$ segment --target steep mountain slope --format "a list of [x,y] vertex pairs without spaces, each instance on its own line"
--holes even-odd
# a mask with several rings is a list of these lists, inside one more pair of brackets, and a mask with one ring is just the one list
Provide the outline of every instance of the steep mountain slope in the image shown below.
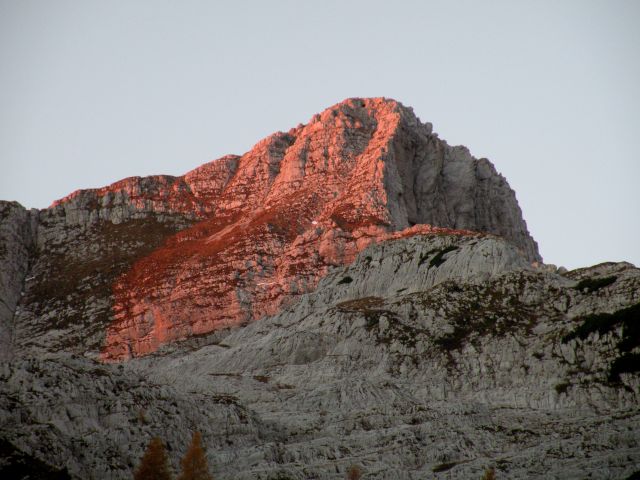
[[609,328],[573,337],[572,332],[585,332],[589,313],[639,311],[640,271],[628,264],[608,264],[560,275],[532,267],[514,248],[497,237],[430,234],[390,240],[368,247],[350,267],[334,269],[315,290],[281,313],[240,328],[227,329],[166,346],[157,353],[119,365],[97,364],[90,360],[54,353],[44,358],[14,361],[3,369],[0,391],[0,423],[6,439],[20,450],[68,470],[76,478],[128,478],[150,437],[158,434],[168,441],[174,466],[188,445],[192,430],[201,430],[216,478],[255,479],[342,479],[349,465],[359,464],[371,479],[480,478],[486,466],[496,466],[499,478],[626,478],[640,465],[640,379],[637,372],[616,372],[615,367],[627,353],[620,346],[627,338],[638,351],[638,338],[629,337],[629,324],[612,315]]
[[312,290],[331,266],[347,264],[369,243],[418,223],[461,230],[475,230],[500,235],[518,247],[529,261],[540,261],[536,245],[529,235],[512,190],[487,160],[473,158],[464,147],[450,147],[417,119],[411,110],[390,99],[349,99],[315,116],[309,124],[267,137],[242,157],[228,156],[205,165],[181,177],[159,176],[127,179],[105,188],[75,192],[46,210],[29,214],[37,229],[21,241],[37,245],[23,262],[31,266],[25,285],[12,285],[12,294],[24,293],[17,311],[2,322],[4,331],[10,330],[16,350],[54,348],[82,353],[101,349],[104,360],[120,360],[151,352],[164,343],[272,315],[299,295]]
[[464,147],[449,147],[407,108],[389,99],[349,99],[313,117],[308,124],[268,137],[242,156],[225,156],[181,176],[131,177],[104,188],[78,191],[38,212],[0,201],[0,477],[44,473],[64,478],[131,479],[131,474],[152,435],[165,438],[175,468],[195,429],[201,432],[216,479],[342,479],[350,465],[361,465],[367,479],[480,478],[487,467],[495,467],[499,478],[624,479],[640,471],[640,270],[627,263],[610,263],[568,272],[542,264],[535,243],[528,233],[513,191],[487,160],[473,158]]

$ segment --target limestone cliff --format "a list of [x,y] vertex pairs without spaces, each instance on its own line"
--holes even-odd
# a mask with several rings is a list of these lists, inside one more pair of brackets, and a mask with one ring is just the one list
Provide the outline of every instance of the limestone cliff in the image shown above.
[[130,478],[151,436],[165,439],[173,467],[177,467],[194,430],[200,430],[215,479],[343,480],[350,465],[360,465],[367,479],[481,478],[488,467],[496,468],[497,478],[615,479],[638,478],[640,469],[640,270],[627,263],[608,263],[569,272],[541,264],[536,244],[529,235],[512,190],[487,160],[473,158],[464,147],[449,147],[407,108],[389,99],[349,99],[313,117],[309,123],[266,138],[242,156],[225,156],[181,176],[132,177],[103,188],[77,191],[46,209],[27,211],[16,203],[0,202],[0,478],[33,475],[118,480]]
[[407,108],[390,99],[349,99],[313,117],[309,123],[266,138],[241,157],[227,156],[209,163],[181,177],[158,176],[126,179],[104,188],[76,192],[31,216],[37,224],[36,248],[19,311],[13,317],[13,344],[23,349],[42,347],[97,352],[106,360],[120,360],[152,352],[165,343],[252,321],[275,313],[303,293],[311,291],[332,266],[348,264],[365,246],[417,224],[490,233],[508,239],[529,262],[540,261],[536,244],[529,235],[514,194],[488,160],[473,158],[465,147],[449,147]]
[[640,347],[640,271],[627,263],[607,264],[560,274],[531,266],[515,247],[496,237],[473,234],[413,233],[370,245],[349,266],[333,268],[314,291],[276,315],[239,327],[225,329],[163,346],[160,351],[115,366],[60,352],[17,359],[0,366],[0,436],[19,452],[69,472],[72,478],[129,479],[151,436],[160,436],[167,442],[174,467],[188,446],[193,430],[201,431],[215,478],[253,479],[340,480],[351,465],[360,465],[367,479],[480,479],[487,467],[495,467],[498,478],[628,479],[640,466],[640,376],[629,359],[637,358]]

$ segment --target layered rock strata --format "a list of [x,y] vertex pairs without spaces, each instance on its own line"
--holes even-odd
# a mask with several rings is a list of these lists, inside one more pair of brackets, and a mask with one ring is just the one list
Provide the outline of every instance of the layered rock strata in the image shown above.
[[633,328],[640,320],[640,270],[626,263],[605,264],[560,275],[530,266],[514,247],[494,236],[423,234],[383,241],[365,249],[350,266],[334,268],[319,284],[317,289],[276,315],[248,325],[165,345],[160,351],[116,366],[56,352],[33,359],[18,359],[0,368],[0,432],[14,448],[55,468],[66,468],[73,478],[129,479],[151,436],[160,436],[168,443],[170,459],[176,469],[195,429],[201,432],[215,478],[343,480],[350,465],[359,465],[368,479],[481,478],[486,468],[495,467],[497,478],[631,478],[640,463],[640,377],[619,361],[640,351]]
[[416,225],[493,233],[510,241],[529,262],[540,261],[536,244],[528,234],[513,192],[487,159],[474,159],[465,147],[450,147],[433,133],[430,124],[422,124],[410,110],[393,99],[349,99],[313,117],[308,124],[265,138],[244,155],[223,157],[180,177],[159,176],[126,179],[108,187],[75,192],[43,211],[30,214],[37,225],[36,248],[20,308],[15,316],[13,338],[16,345],[38,349],[44,344],[95,355],[99,348],[104,361],[122,360],[154,351],[162,344],[232,325],[243,324],[275,313],[303,293],[311,291],[332,266],[348,264],[365,246]]
[[0,478],[45,474],[73,478],[130,479],[150,437],[164,438],[176,469],[194,430],[200,430],[215,478],[341,480],[352,465],[359,465],[369,479],[480,478],[489,466],[495,468],[498,478],[636,478],[640,461],[640,270],[627,263],[609,263],[568,272],[539,264],[538,248],[527,232],[513,192],[488,161],[475,159],[462,147],[449,147],[402,105],[388,99],[351,99],[335,106],[295,129],[268,137],[243,156],[226,156],[180,177],[160,176],[127,179],[105,188],[79,191],[41,211],[28,211],[14,203],[0,203]]
[[22,298],[23,289],[30,267],[35,248],[34,240],[37,224],[33,215],[15,202],[0,202],[0,361],[9,360],[12,348],[15,316]]

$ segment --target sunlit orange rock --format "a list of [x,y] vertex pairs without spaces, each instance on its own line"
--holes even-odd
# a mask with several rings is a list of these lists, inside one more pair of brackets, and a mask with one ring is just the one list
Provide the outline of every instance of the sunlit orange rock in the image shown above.
[[[539,258],[535,244],[528,234],[512,191],[487,160],[475,160],[464,147],[450,147],[431,132],[431,125],[419,123],[411,110],[390,99],[349,99],[313,117],[310,123],[266,138],[241,157],[228,156],[174,179],[154,197],[137,198],[134,184],[127,195],[142,208],[196,213],[199,222],[169,238],[163,246],[137,262],[113,284],[113,321],[108,329],[102,356],[104,361],[118,361],[152,352],[165,343],[258,319],[275,312],[301,294],[312,290],[331,267],[351,262],[369,243],[401,236],[433,233],[448,228],[486,231],[504,236],[520,247],[531,260]],[[481,199],[474,198],[484,188],[492,191],[495,198]]]

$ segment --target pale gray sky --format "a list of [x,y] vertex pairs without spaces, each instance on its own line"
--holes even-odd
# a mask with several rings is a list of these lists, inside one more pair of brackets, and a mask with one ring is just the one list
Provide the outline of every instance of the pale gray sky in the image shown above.
[[350,96],[384,96],[394,98],[409,106],[451,144],[465,144],[476,157],[488,157],[510,182],[545,261],[574,268],[608,260],[628,260],[640,266],[640,1],[386,1],[188,1],[0,0],[0,198],[40,208],[76,189],[101,186],[128,176],[165,173],[179,175],[202,163],[228,153],[243,153],[264,136],[308,121],[313,114]]

